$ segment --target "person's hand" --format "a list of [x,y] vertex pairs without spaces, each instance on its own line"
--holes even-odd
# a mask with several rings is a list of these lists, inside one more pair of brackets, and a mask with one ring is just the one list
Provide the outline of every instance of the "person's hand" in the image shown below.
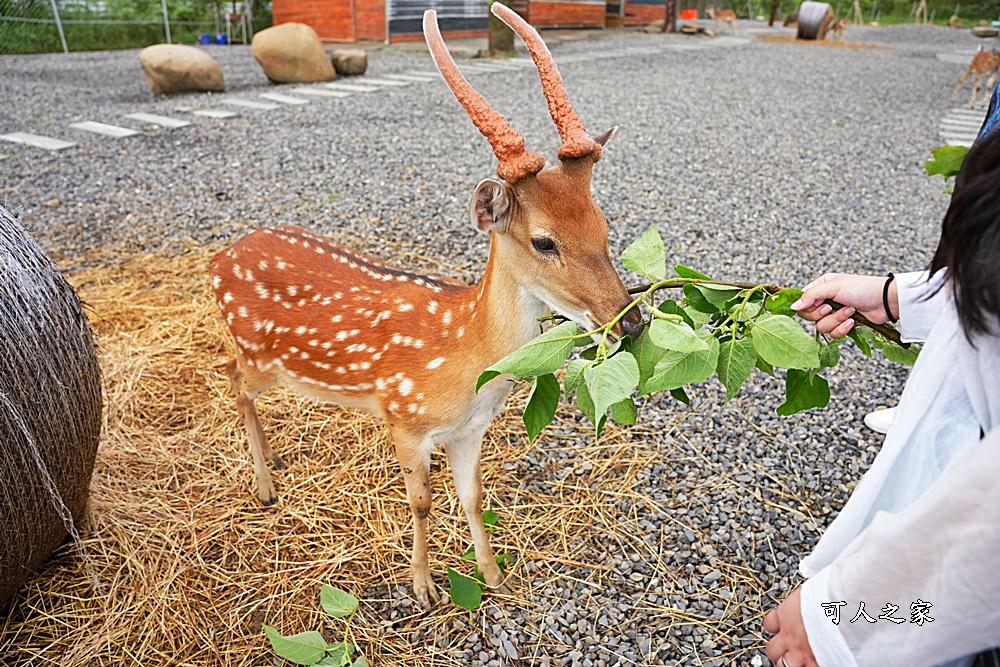
[[763,621],[764,630],[771,633],[777,633],[766,644],[766,656],[780,667],[819,667],[807,638],[801,613],[800,588],[796,588],[781,604],[766,615]]
[[[840,339],[846,336],[854,325],[853,315],[857,311],[875,325],[888,322],[882,297],[886,277],[845,274],[825,274],[805,287],[801,298],[791,306],[802,318],[816,322],[816,330]],[[890,309],[895,316],[899,316],[898,294],[895,280],[890,283],[888,295]],[[835,310],[824,302],[827,298],[839,303],[845,307]]]

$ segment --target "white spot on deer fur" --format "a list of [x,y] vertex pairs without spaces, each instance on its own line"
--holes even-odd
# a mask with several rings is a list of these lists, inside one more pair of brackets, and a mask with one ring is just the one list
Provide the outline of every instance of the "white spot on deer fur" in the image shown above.
[[341,341],[346,340],[347,336],[348,338],[348,333],[345,331],[340,331],[335,335],[336,340]]
[[332,346],[332,342],[328,341],[324,342],[321,346],[323,349],[329,350]]
[[334,300],[335,299],[338,300],[342,299],[343,295],[341,292],[338,292],[333,295]]
[[377,378],[375,382],[375,386],[379,391],[383,391],[386,387],[387,385],[385,380],[381,378]]
[[248,311],[246,307],[241,305],[238,309],[238,313],[241,317],[245,318],[248,317]]
[[423,347],[424,343],[421,339],[416,339],[413,343],[413,347],[418,348],[418,349]]
[[428,302],[427,307],[427,311],[431,314],[435,314],[438,306],[437,302],[432,300]]
[[415,403],[411,403],[410,405],[409,403],[407,410],[411,413],[416,413],[419,406]]
[[403,396],[408,396],[412,392],[414,385],[413,380],[406,378],[401,381],[399,387],[399,393]]
[[299,352],[299,348],[298,348],[294,346],[290,346],[289,349],[291,353],[296,354]]
[[346,370],[342,367],[338,367],[335,371],[339,374],[345,374],[346,372]]
[[300,335],[304,335],[308,329],[304,326],[300,326],[296,328],[295,333]]
[[404,304],[400,304],[398,308],[399,312],[406,312],[410,311],[414,309],[414,305],[407,303],[402,303]]
[[274,326],[274,322],[268,319],[265,323],[265,332],[269,334]]
[[214,277],[213,275],[212,283],[213,289],[218,289],[221,284],[221,276],[217,275],[215,275]]
[[283,270],[287,268],[288,266],[286,262],[279,260],[276,264],[277,268]]
[[445,325],[449,325],[452,320],[452,314],[450,310],[446,310],[442,318],[442,323]]
[[319,341],[315,339],[313,339],[307,342],[312,347],[316,347],[319,345]]
[[290,297],[291,296],[296,296],[298,290],[296,286],[290,285],[288,286],[287,287],[287,291]]
[[333,317],[332,320],[333,323],[338,323],[342,321],[343,320],[343,316],[339,314]]
[[362,362],[360,365],[361,370],[369,370],[371,367],[371,363],[369,362]]
[[464,327],[459,327],[459,328],[456,333],[456,338],[461,338],[464,334],[465,330]]
[[407,276],[403,275],[396,275],[396,280],[400,282],[405,282],[408,280]]
[[303,360],[311,358],[308,352],[304,351],[302,351],[300,355],[300,356]]
[[360,291],[361,289],[362,288],[356,286],[350,288],[350,292],[355,293]]
[[243,275],[242,268],[237,264],[232,265],[232,271],[235,276],[240,279],[243,279]]
[[270,293],[264,285],[265,284],[257,282],[255,286],[255,290],[261,299],[267,299],[270,297]]
[[418,410],[418,415],[422,415],[426,412],[426,408],[423,406],[421,406]]
[[402,341],[402,337],[401,335],[397,333],[398,334],[393,334],[391,341],[394,344],[400,344]]
[[327,297],[322,300],[321,305],[324,306],[328,306],[331,302],[331,297]]
[[267,261],[265,260],[260,260],[258,263],[258,267],[262,270],[266,270],[268,267]]
[[224,294],[223,299],[224,304],[228,304],[232,302],[234,297],[233,297],[232,293],[228,292]]
[[426,369],[435,369],[441,366],[445,360],[445,357],[438,357],[427,364]]
[[288,360],[290,359],[290,355],[287,353],[285,353],[279,356],[283,360]]
[[396,412],[399,408],[399,404],[395,402],[391,402],[388,406],[388,410],[391,412]]
[[254,276],[251,270],[247,269],[244,273],[244,280],[249,281],[247,282],[252,281],[254,280]]

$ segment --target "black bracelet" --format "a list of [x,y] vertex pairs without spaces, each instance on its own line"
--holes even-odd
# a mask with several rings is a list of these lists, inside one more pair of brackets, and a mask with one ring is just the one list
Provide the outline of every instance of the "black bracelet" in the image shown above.
[[889,304],[888,297],[889,286],[894,279],[894,274],[890,271],[887,275],[887,279],[884,284],[883,291],[883,306],[889,322],[895,323],[899,320],[892,315]]

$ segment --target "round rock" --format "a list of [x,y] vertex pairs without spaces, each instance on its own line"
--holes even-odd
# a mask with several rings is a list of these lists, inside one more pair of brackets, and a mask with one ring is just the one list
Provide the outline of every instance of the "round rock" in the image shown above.
[[139,52],[138,59],[144,71],[151,90],[156,95],[165,95],[182,92],[202,91],[221,92],[225,88],[222,70],[213,58],[205,52],[195,47],[180,45],[161,44],[148,47]]
[[343,76],[353,76],[362,75],[366,72],[368,61],[367,51],[361,49],[338,49],[330,53],[330,61],[337,74]]
[[270,80],[277,83],[299,83],[331,81],[337,76],[332,64],[327,57],[321,41],[313,28],[302,23],[285,23],[261,31],[255,34],[252,41],[252,52]]

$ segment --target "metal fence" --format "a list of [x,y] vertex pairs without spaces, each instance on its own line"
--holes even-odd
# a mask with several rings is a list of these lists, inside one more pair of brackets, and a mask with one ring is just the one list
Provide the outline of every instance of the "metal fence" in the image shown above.
[[236,2],[208,2],[196,0],[0,0],[0,55],[138,48],[160,43],[249,43],[254,32],[271,26],[271,3],[255,3],[251,0]]

